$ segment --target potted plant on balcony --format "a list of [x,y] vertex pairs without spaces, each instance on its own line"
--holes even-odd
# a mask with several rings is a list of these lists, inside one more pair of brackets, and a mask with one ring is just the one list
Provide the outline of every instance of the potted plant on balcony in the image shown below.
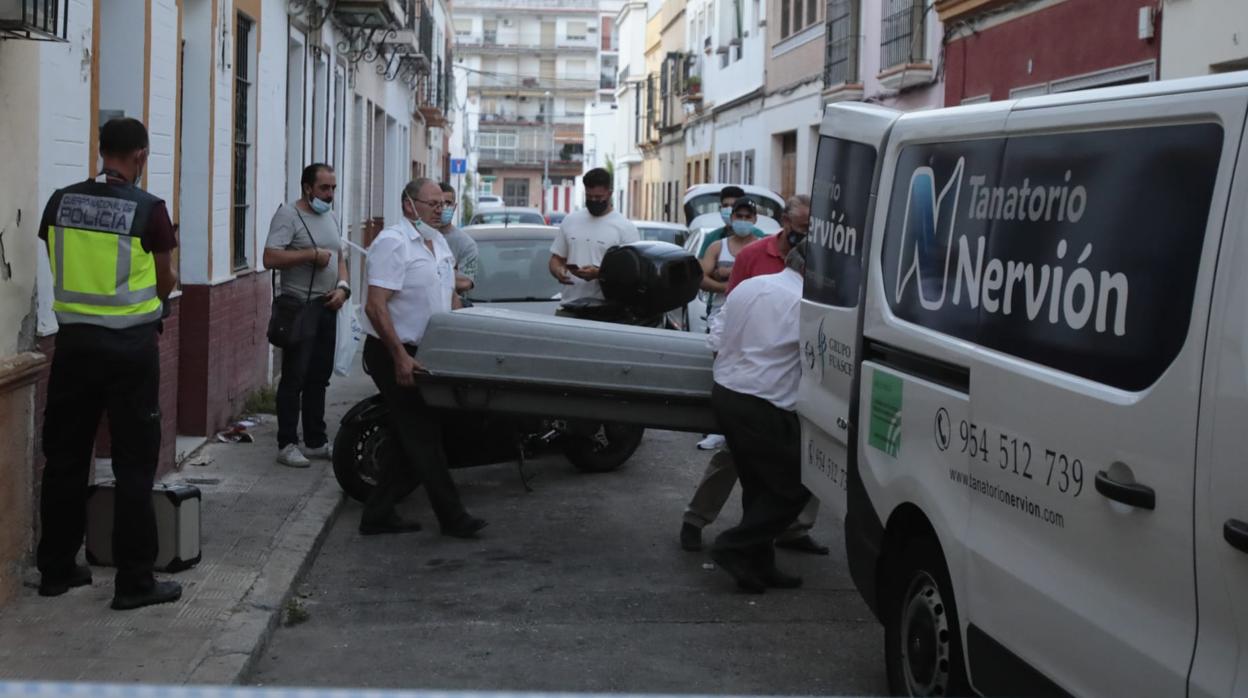
[[701,78],[697,75],[690,75],[686,81],[686,94],[691,95],[699,95],[701,88]]

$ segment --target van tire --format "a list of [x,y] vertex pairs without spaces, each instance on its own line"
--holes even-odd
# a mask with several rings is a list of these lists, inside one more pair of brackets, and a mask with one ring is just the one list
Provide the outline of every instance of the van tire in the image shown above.
[[[360,420],[341,424],[334,440],[332,458],[332,468],[335,478],[342,489],[350,498],[362,503],[367,501],[376,485],[385,459],[401,457],[399,445],[388,424],[372,420]],[[417,478],[402,485],[398,500],[404,499],[421,484]]]
[[593,425],[599,430],[598,435],[606,438],[606,443],[602,443],[597,437],[575,434],[569,435],[564,446],[564,453],[573,466],[583,473],[603,473],[616,470],[628,460],[638,448],[644,435],[644,427],[620,424]]
[[939,544],[934,537],[913,538],[886,564],[881,593],[881,607],[885,629],[886,670],[890,691],[899,696],[949,696],[970,695],[966,674],[960,627],[948,572]]

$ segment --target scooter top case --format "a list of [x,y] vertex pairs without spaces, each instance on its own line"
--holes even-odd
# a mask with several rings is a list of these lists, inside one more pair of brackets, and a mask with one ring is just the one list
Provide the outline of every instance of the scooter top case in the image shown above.
[[416,376],[423,400],[435,407],[620,423],[672,430],[705,433],[718,431],[710,406],[712,356],[703,335],[618,324],[486,308],[470,308],[432,316],[416,357],[431,373]]

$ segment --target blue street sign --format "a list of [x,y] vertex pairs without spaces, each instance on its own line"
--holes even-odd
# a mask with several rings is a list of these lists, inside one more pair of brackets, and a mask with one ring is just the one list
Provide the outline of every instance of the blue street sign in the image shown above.
[[450,170],[451,174],[462,174],[466,173],[466,159],[458,159],[452,158],[450,161]]

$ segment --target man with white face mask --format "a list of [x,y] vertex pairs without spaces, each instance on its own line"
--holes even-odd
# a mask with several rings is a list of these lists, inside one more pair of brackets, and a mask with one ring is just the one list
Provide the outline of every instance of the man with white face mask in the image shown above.
[[453,253],[436,228],[444,206],[438,182],[424,177],[409,183],[402,191],[402,220],[382,230],[369,248],[366,271],[367,295],[363,325],[367,335],[363,351],[364,362],[388,409],[392,429],[401,447],[402,458],[385,459],[379,481],[363,510],[359,530],[364,535],[420,531],[420,523],[400,517],[394,507],[412,477],[420,477],[444,536],[473,538],[487,523],[466,512],[448,469],[442,439],[440,415],[426,405],[415,387],[415,374],[425,370],[414,357],[431,316],[457,308]]
[[[337,333],[337,312],[350,296],[348,269],[339,235],[340,225],[332,206],[337,185],[333,167],[315,162],[304,169],[301,181],[302,195],[297,201],[279,207],[271,222],[263,256],[264,267],[281,270],[281,295],[296,297],[307,304],[303,317],[303,333],[282,350],[282,369],[276,400],[278,419],[278,464],[304,469],[310,465],[309,457],[329,459],[330,452],[324,419],[325,393],[332,373]],[[300,451],[298,427],[302,413],[304,450]]]

